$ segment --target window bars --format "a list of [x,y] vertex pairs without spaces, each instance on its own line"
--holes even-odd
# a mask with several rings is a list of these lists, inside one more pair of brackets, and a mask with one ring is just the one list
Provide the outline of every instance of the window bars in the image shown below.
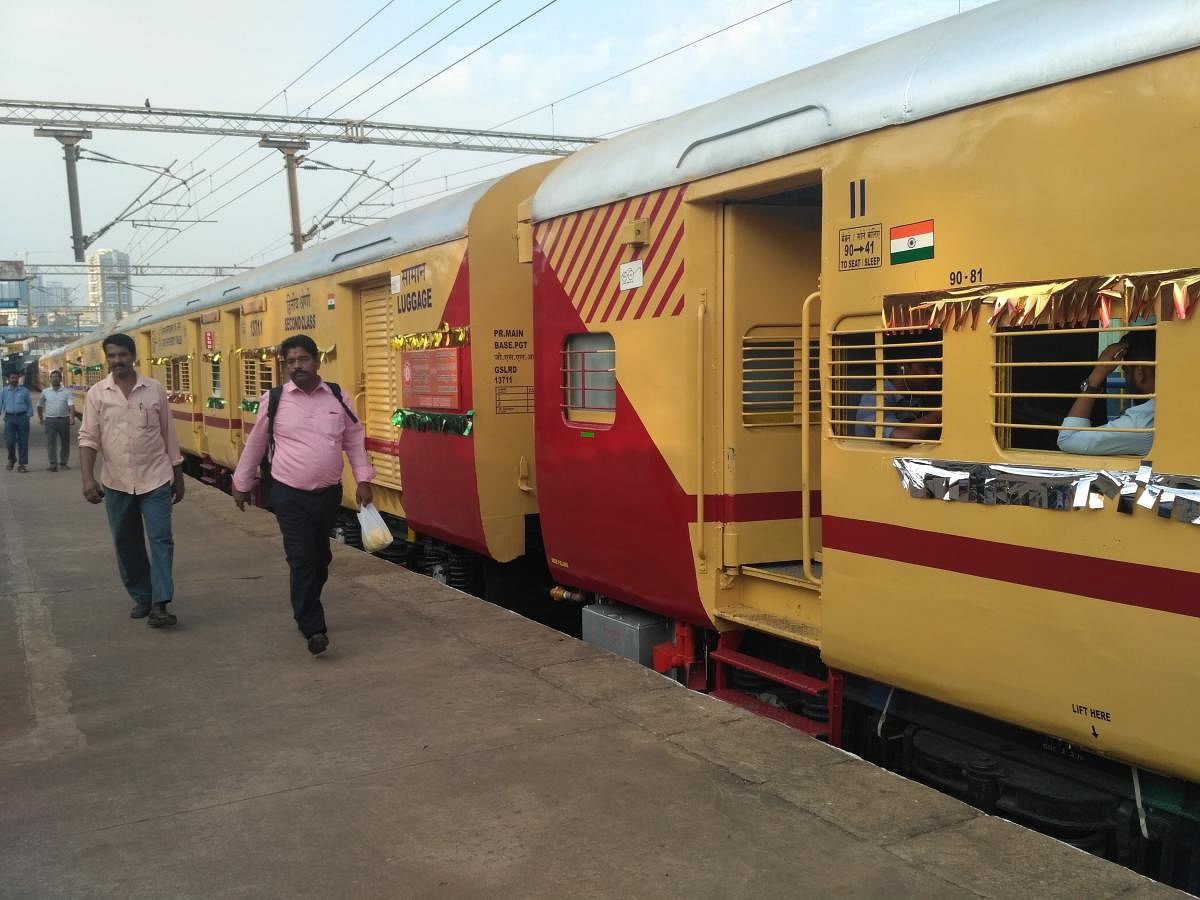
[[612,335],[607,333],[585,333],[568,336],[562,354],[562,381],[563,393],[561,406],[566,421],[608,424],[614,421],[616,404],[615,345]]
[[[765,325],[753,327],[743,338],[741,349],[741,405],[742,423],[746,428],[802,424],[802,405],[807,401],[811,424],[819,424],[821,401],[819,374],[820,340],[805,340],[800,325]],[[803,385],[804,353],[808,354],[809,385]]]
[[828,334],[831,340],[829,425],[832,435],[847,442],[875,442],[898,446],[941,441],[943,381],[943,331],[921,323],[880,327],[878,312],[845,317]]

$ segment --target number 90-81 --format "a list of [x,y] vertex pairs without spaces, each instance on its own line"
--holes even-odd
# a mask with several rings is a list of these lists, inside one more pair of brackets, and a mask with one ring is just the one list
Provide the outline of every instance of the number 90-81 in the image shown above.
[[961,270],[957,270],[949,272],[949,282],[950,286],[960,286],[964,284],[982,284],[984,279],[982,267],[978,268],[973,268],[965,272]]

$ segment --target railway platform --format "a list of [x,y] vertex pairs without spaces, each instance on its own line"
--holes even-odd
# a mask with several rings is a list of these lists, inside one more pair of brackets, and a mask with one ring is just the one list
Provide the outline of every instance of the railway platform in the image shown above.
[[48,473],[36,427],[29,474],[0,472],[0,898],[306,897],[587,898],[993,897],[1146,898],[1185,896],[1065,845],[987,815],[765,719],[678,686],[651,671],[353,549],[337,546],[326,600],[332,646],[325,658],[310,657],[290,618],[286,571],[274,518],[259,509],[239,514],[229,497],[192,480],[175,517],[178,627],[155,631],[128,617],[102,509],[82,501],[78,469]]

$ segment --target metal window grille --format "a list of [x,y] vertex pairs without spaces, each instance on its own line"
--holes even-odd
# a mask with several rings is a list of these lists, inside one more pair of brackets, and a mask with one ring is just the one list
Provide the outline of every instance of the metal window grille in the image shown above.
[[243,400],[257,400],[261,395],[262,391],[259,385],[258,373],[259,369],[259,361],[256,355],[247,355],[242,357],[242,370]]
[[191,390],[191,362],[185,357],[178,357],[171,360],[167,367],[168,377],[167,389],[188,394]]
[[[1107,327],[1094,320],[1085,327],[1043,325],[1003,327],[992,332],[995,344],[994,381],[994,428],[999,445],[1007,449],[1033,449],[1057,451],[1057,435],[1074,401],[1083,395],[1079,388],[1096,366],[1104,349],[1131,334],[1157,331],[1156,319],[1146,318],[1123,324],[1124,304],[1115,301]],[[1126,365],[1156,367],[1155,360],[1131,360],[1119,363],[1107,379],[1102,393],[1088,395],[1100,402],[1093,404],[1092,432],[1153,435],[1155,428],[1121,428],[1107,425],[1130,406],[1154,399],[1155,393],[1137,393],[1127,382]]]
[[245,350],[242,359],[243,393],[243,399],[252,401],[260,398],[262,393],[269,391],[275,384],[276,362],[272,359],[263,360],[261,356],[262,350]]
[[210,364],[210,375],[211,395],[215,397],[222,397],[222,365],[219,360],[213,359]]
[[563,393],[562,408],[567,419],[575,421],[612,422],[616,406],[615,343],[612,335],[607,333],[586,333],[568,336],[562,354],[562,379]]
[[83,382],[85,386],[90,388],[101,381],[104,375],[101,371],[85,370],[83,374]]
[[177,370],[170,360],[162,366],[163,370],[163,382],[165,387],[168,392],[173,392],[178,390],[177,377]]
[[[820,422],[821,401],[819,373],[820,340],[805,341],[799,325],[784,326],[759,326],[751,329],[742,340],[742,424],[747,427],[802,424],[802,403],[808,402],[811,423]],[[803,356],[807,351],[809,382],[807,389],[803,383]]]
[[[873,442],[896,446],[941,442],[943,402],[943,331],[924,324],[907,325],[884,329],[879,327],[879,312],[844,318],[828,335],[831,342],[830,375],[829,433],[845,442]],[[903,429],[904,434],[896,435],[896,429]]]

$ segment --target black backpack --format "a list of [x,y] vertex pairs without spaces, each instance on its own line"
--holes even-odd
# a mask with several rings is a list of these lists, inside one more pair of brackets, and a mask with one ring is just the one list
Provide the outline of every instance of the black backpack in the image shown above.
[[[271,464],[275,450],[274,429],[274,420],[282,394],[283,386],[275,386],[269,390],[267,411],[268,421],[268,431],[267,448],[260,463],[260,478],[264,499],[268,498],[271,481]],[[327,385],[351,421],[357,424],[359,420],[345,402],[340,386],[335,382],[325,381]]]

